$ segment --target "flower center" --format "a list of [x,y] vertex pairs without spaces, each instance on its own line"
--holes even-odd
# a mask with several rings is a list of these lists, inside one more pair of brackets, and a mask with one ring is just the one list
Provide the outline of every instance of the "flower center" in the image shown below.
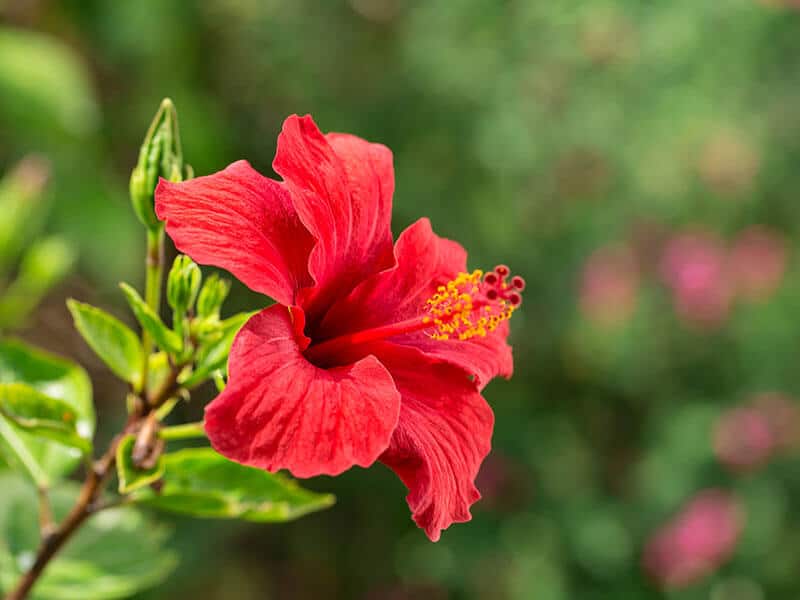
[[316,364],[330,363],[333,357],[352,354],[352,347],[420,331],[426,332],[432,339],[443,340],[453,339],[466,340],[476,336],[483,337],[497,328],[499,324],[508,319],[521,304],[525,281],[519,276],[509,277],[510,272],[508,266],[500,265],[486,274],[479,270],[468,273],[460,273],[455,279],[437,288],[436,293],[425,303],[420,316],[410,319],[342,335],[310,346],[304,353],[307,359]]
[[430,334],[432,338],[443,340],[454,338],[466,340],[476,336],[484,337],[490,332],[494,331],[501,322],[509,319],[514,311],[521,303],[521,292],[526,285],[522,277],[516,276],[507,281],[509,270],[506,265],[499,265],[492,271],[484,275],[482,271],[476,270],[469,274],[461,273],[453,280],[438,288],[436,293],[426,303],[427,315],[422,317],[423,322],[432,325],[434,331]]

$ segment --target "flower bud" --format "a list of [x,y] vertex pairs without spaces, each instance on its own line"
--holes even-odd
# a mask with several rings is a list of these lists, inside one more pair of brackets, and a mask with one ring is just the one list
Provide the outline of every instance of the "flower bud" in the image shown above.
[[46,210],[42,203],[42,196],[50,174],[50,164],[41,157],[29,156],[21,161],[0,179],[0,243],[0,267],[4,270],[17,260],[38,230]]
[[229,292],[230,288],[230,284],[227,280],[221,279],[214,273],[207,278],[199,295],[197,306],[198,311],[198,315],[202,320],[209,317],[218,318],[221,307]]
[[138,160],[132,172],[129,185],[132,206],[139,220],[149,229],[154,230],[161,226],[154,210],[154,192],[160,176],[174,182],[181,181],[184,168],[175,108],[170,99],[164,99],[150,126],[140,149]]
[[168,275],[167,286],[167,301],[176,313],[182,315],[193,305],[197,296],[201,281],[201,272],[199,268],[188,256],[178,254]]
[[211,344],[221,339],[223,334],[221,321],[217,318],[208,318],[202,319],[198,318],[191,321],[191,335],[204,344]]

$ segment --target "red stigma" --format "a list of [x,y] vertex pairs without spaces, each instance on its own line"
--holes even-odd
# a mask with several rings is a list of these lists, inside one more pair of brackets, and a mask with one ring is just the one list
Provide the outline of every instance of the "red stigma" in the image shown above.
[[490,302],[507,302],[511,307],[516,307],[520,305],[522,301],[521,293],[526,286],[524,278],[516,275],[507,281],[510,271],[509,267],[505,265],[498,265],[490,272],[483,277],[482,291],[485,299]]

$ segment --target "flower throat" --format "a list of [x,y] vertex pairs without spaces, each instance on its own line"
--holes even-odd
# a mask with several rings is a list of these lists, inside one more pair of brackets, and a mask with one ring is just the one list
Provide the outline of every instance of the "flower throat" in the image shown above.
[[431,338],[439,340],[467,340],[474,337],[484,337],[493,331],[504,321],[508,320],[522,302],[521,292],[526,288],[524,278],[517,276],[509,278],[509,267],[500,265],[488,273],[477,270],[470,273],[462,273],[446,284],[438,287],[436,291],[425,303],[421,316],[394,323],[342,335],[310,346],[304,353],[307,359],[313,362],[360,345],[420,331],[426,332]]

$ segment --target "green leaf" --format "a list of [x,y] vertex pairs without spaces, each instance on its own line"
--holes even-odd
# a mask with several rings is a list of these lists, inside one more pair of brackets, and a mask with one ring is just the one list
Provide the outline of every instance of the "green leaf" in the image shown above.
[[[131,506],[106,510],[90,518],[50,564],[32,592],[31,600],[110,600],[128,598],[145,588],[158,584],[170,573],[177,563],[176,554],[162,549],[168,533]],[[34,489],[22,479],[11,474],[0,474],[0,566],[0,588],[7,592],[22,574],[23,568],[31,564],[39,540],[37,498]],[[65,483],[52,491],[51,498],[56,519],[62,519],[77,497],[77,486]]]
[[141,469],[135,465],[132,454],[136,440],[135,435],[127,435],[121,441],[117,449],[116,458],[116,464],[120,494],[128,494],[137,489],[148,486],[161,478],[164,473],[164,456],[160,456],[155,466],[147,469]]
[[118,376],[136,387],[140,385],[144,356],[140,341],[133,331],[117,319],[98,308],[71,299],[66,302],[72,314],[76,328],[90,347],[111,369]]
[[201,383],[212,376],[213,372],[225,367],[234,338],[246,321],[256,313],[254,312],[240,313],[222,321],[220,325],[221,338],[200,349],[196,366],[193,372],[181,382],[185,387],[190,388]]
[[24,470],[39,487],[48,487],[50,484],[50,479],[48,475],[37,460],[29,447],[21,437],[21,433],[16,429],[4,418],[0,418],[0,448],[2,448],[3,453],[13,466],[19,470]]
[[303,489],[296,482],[281,474],[273,474],[229,461],[210,448],[192,448],[165,455],[165,471],[162,488],[159,493],[144,489],[132,496],[137,501],[163,510],[205,518],[236,518],[257,522],[283,522],[298,518],[306,514],[329,507],[335,502],[331,494],[321,494]]
[[79,425],[77,412],[66,402],[52,398],[27,385],[19,383],[0,384],[0,416],[4,417],[17,426],[35,435],[47,438],[71,447],[77,448],[85,454],[91,452],[91,440],[84,437],[87,433],[87,428]]
[[171,354],[177,354],[181,352],[182,348],[182,341],[180,337],[166,326],[161,319],[131,286],[125,283],[121,283],[120,287],[125,295],[129,305],[136,318],[144,330],[148,331],[155,341],[159,348]]
[[[0,342],[0,384],[23,383],[53,399],[62,401],[76,413],[76,431],[85,439],[91,439],[95,426],[95,418],[90,381],[84,370],[73,363],[31,347],[21,341],[3,338]],[[58,478],[71,472],[81,459],[81,452],[57,442],[45,439],[11,426],[5,419],[0,418],[0,426],[3,430],[0,440],[0,452],[13,467],[24,467],[31,475],[31,469],[35,470],[38,482],[46,484],[50,478]]]
[[148,367],[148,389],[153,390],[158,389],[162,384],[171,371],[171,367],[169,363],[169,356],[164,352],[154,352],[149,356]]

